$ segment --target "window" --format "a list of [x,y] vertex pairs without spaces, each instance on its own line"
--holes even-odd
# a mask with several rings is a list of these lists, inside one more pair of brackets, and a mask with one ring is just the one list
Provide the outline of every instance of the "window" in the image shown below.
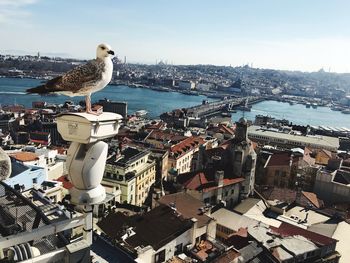
[[163,251],[158,252],[155,256],[155,261],[156,263],[160,263],[165,261],[165,249],[161,250]]
[[37,178],[33,178],[32,180],[33,184],[37,184]]
[[174,254],[177,255],[182,253],[183,248],[183,244],[181,244],[183,243],[179,244],[175,246],[175,250]]

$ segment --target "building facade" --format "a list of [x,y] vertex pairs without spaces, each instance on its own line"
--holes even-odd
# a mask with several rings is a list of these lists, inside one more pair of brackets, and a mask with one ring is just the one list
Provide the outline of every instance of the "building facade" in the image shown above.
[[200,145],[206,144],[205,143],[205,141],[201,138],[192,136],[182,141],[175,145],[171,146],[170,150],[169,151],[169,161],[168,168],[176,171],[178,173],[176,174],[186,173],[191,171],[193,155],[199,150]]
[[127,147],[108,160],[106,165],[104,177],[102,183],[106,188],[115,187],[119,187],[121,191],[121,202],[138,206],[142,206],[148,195],[150,188],[155,183],[156,165],[155,161],[150,159],[150,152],[148,151],[132,147]]

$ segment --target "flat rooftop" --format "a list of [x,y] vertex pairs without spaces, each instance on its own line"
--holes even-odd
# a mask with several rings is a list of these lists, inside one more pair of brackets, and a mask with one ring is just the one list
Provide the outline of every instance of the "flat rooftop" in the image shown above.
[[339,139],[335,137],[325,136],[315,135],[317,136],[306,136],[287,133],[280,132],[269,130],[259,126],[253,125],[248,128],[248,136],[252,139],[259,139],[259,135],[261,139],[268,138],[273,138],[277,140],[282,140],[281,143],[288,140],[290,142],[298,142],[304,144],[304,145],[317,146],[321,148],[331,149],[335,149],[335,150],[339,148]]
[[204,226],[210,222],[211,218],[205,214],[201,212],[200,213],[200,209],[205,207],[205,204],[201,201],[197,199],[186,193],[181,192],[173,194],[162,196],[158,201],[161,205],[162,204],[169,206],[173,205],[180,214],[184,217],[190,219],[195,217],[198,221],[198,227],[200,227]]
[[[161,205],[142,215],[136,215],[129,217],[119,212],[109,214],[99,222],[97,224],[108,236],[120,242],[121,245],[128,249],[134,250],[138,247],[144,247],[148,245],[152,246],[155,251],[174,239],[174,237],[180,235],[191,228],[193,224],[192,220],[183,218],[183,217],[171,208],[165,205]],[[131,228],[134,234],[130,235],[123,240],[123,236],[125,235],[128,228]]]
[[108,161],[109,164],[115,165],[123,167],[126,167],[137,160],[145,156],[149,153],[149,151],[136,148],[132,147],[128,147],[124,149],[123,149],[121,153],[121,158],[116,161],[115,162],[115,157],[113,157],[110,159]]

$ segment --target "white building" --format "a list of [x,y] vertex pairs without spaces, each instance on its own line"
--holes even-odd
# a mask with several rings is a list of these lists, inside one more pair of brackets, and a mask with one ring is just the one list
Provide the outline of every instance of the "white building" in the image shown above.
[[195,88],[195,82],[191,81],[180,80],[179,82],[178,80],[178,88],[180,89],[187,90],[191,90]]
[[322,199],[329,202],[336,203],[336,202],[343,203],[350,202],[350,171],[341,170],[329,171],[325,169],[322,169],[317,172],[314,188],[314,192]]
[[253,125],[248,128],[248,138],[256,142],[259,142],[272,145],[277,145],[290,146],[291,148],[300,147],[308,147],[314,149],[323,149],[328,150],[334,152],[339,148],[339,139],[335,137],[323,136],[318,135],[316,136],[306,136],[295,134],[291,132],[287,133],[277,131]]

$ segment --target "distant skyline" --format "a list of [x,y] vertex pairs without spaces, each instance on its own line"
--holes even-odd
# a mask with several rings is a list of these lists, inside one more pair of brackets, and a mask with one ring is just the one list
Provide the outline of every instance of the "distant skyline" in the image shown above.
[[348,13],[350,9],[350,1],[346,0],[239,0],[221,0],[217,1],[207,0],[149,0],[114,1],[64,0],[0,0],[0,52],[20,52],[50,54],[68,57],[89,59],[94,58],[96,45],[103,42],[111,44],[121,61],[126,55],[128,62],[153,64],[160,60],[175,64],[206,64],[238,66],[248,64],[254,67],[288,70],[317,71],[322,68],[326,71],[350,73],[350,17]]

